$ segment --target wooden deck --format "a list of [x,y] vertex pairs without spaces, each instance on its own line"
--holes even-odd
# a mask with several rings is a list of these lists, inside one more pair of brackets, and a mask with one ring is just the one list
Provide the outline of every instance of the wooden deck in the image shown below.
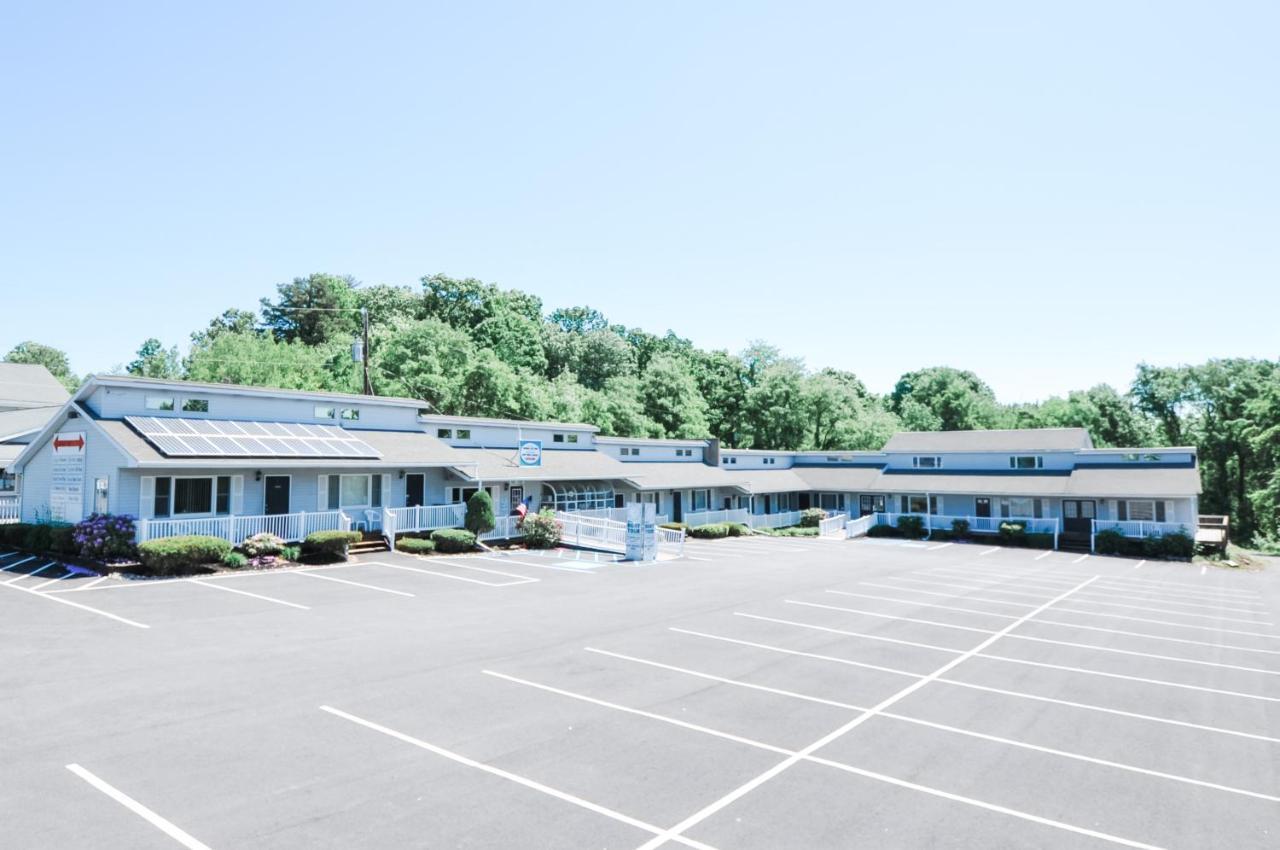
[[1195,535],[1195,543],[1224,551],[1229,541],[1229,516],[1223,515],[1199,515],[1198,526]]

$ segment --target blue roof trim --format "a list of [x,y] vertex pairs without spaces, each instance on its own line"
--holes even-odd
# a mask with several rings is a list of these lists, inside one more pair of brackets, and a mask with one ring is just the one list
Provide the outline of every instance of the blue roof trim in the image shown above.
[[1070,476],[1073,470],[1069,469],[1053,470],[1040,469],[1034,470],[1024,470],[1002,469],[995,470],[985,469],[902,469],[886,468],[882,473],[886,475],[909,475],[981,476],[1041,477],[1061,477]]
[[1180,469],[1195,468],[1195,460],[1187,461],[1153,462],[1117,462],[1095,463],[1076,463],[1075,470],[1088,469],[1130,469],[1134,470],[1151,469]]
[[793,461],[792,468],[798,467],[813,468],[869,468],[884,469],[888,462],[807,462]]

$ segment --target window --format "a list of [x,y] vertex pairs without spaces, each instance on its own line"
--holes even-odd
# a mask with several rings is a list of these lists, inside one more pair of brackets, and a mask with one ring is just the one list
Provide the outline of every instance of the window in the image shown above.
[[553,443],[563,443],[565,440],[565,434],[553,434]]
[[216,494],[215,513],[222,515],[230,514],[231,482],[231,476],[219,476],[216,480]]
[[696,512],[708,510],[710,502],[710,490],[695,490],[691,492],[691,510]]
[[1161,456],[1156,454],[1126,453],[1121,455],[1121,459],[1128,462],[1157,462],[1161,460]]
[[1043,469],[1043,457],[1036,455],[1030,455],[1026,456],[1010,456],[1010,468],[1019,470],[1036,469]]
[[913,467],[923,469],[941,468],[943,464],[941,456],[913,456]]
[[1041,518],[1043,514],[1043,501],[1037,498],[1015,497],[1006,497],[999,500],[1000,508],[1000,517],[1005,518]]
[[578,434],[568,434],[566,439],[568,443],[572,444],[576,444],[578,441]]
[[639,456],[640,452],[639,448],[631,447],[624,447],[620,450],[621,456]]
[[721,459],[723,464],[737,464],[737,457],[725,457]]
[[185,412],[200,412],[205,413],[209,412],[209,400],[201,398],[187,398],[183,400],[182,409]]
[[332,420],[336,418],[336,408],[331,406],[316,405],[313,410],[314,418],[321,419],[327,419]]
[[456,432],[456,439],[467,440],[471,438],[471,433],[470,429],[458,429]]
[[175,408],[175,403],[173,397],[155,396],[145,396],[145,406],[147,410],[168,411],[173,411]]
[[370,503],[372,507],[381,507],[382,499],[382,474],[374,474],[370,476],[371,486],[371,499]]
[[763,459],[763,464],[767,465],[771,465],[776,464],[776,457],[767,457]]
[[16,488],[16,475],[7,471],[0,471],[0,492],[13,492]]
[[1166,521],[1166,509],[1163,501],[1141,500],[1122,500],[1117,503],[1118,519],[1122,521],[1149,521],[1162,522]]
[[357,408],[343,408],[341,411],[341,419],[349,421],[358,421],[360,418],[360,410]]
[[676,449],[676,457],[693,457],[693,449]]
[[187,514],[208,514],[213,512],[213,483],[211,478],[173,478],[173,515],[177,516]]
[[368,476],[360,475],[341,475],[340,480],[340,507],[355,507],[370,505],[370,484]]
[[912,513],[917,514],[926,512],[927,506],[926,496],[922,495],[905,495],[901,497],[901,508],[903,513]]
[[170,515],[171,493],[171,477],[158,477],[155,481],[155,490],[153,504],[153,515],[157,517],[166,517]]
[[453,435],[452,429],[446,428],[439,428],[437,431],[437,437],[443,439],[451,439]]

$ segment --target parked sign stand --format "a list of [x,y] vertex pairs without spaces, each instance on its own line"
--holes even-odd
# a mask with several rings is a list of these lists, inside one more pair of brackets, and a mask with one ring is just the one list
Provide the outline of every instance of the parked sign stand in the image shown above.
[[656,525],[656,506],[651,503],[632,503],[627,506],[626,551],[626,559],[636,561],[655,561],[657,556]]

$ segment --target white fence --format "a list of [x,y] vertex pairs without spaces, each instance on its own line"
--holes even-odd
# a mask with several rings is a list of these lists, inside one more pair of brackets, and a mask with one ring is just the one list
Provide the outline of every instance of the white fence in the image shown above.
[[825,537],[839,535],[843,533],[846,522],[848,518],[846,514],[840,513],[836,513],[819,522],[819,536]]
[[798,525],[802,516],[800,510],[780,513],[770,514],[750,514],[749,519],[749,525],[753,528],[778,528]]
[[[607,519],[618,522],[626,523],[628,508],[618,508],[592,509],[571,511],[574,515],[595,518]],[[659,524],[670,522],[669,515],[657,514],[654,521]]]
[[1113,530],[1121,532],[1125,537],[1136,538],[1143,538],[1174,533],[1190,534],[1187,524],[1172,522],[1100,520],[1094,519],[1092,525],[1092,531],[1093,535],[1106,530]]
[[849,520],[846,524],[846,537],[851,538],[865,536],[871,527],[876,524],[876,515],[872,514]]
[[[382,510],[382,521],[384,534],[390,530],[397,534],[406,532],[445,528],[462,527],[467,506],[463,503],[453,503],[444,505],[395,508],[387,508]],[[394,525],[391,530],[387,528],[388,516]]]
[[274,534],[287,542],[299,542],[312,532],[327,530],[350,530],[351,518],[339,511],[322,512],[264,515],[250,515],[181,519],[140,519],[137,523],[136,539],[139,543],[156,538],[183,535],[204,535],[222,538],[235,545],[240,545],[246,538],[262,533]]
[[656,530],[656,543],[659,554],[671,557],[680,557],[683,553],[686,534],[682,529],[669,529],[658,526]]
[[18,497],[4,497],[0,499],[0,523],[18,522],[20,516],[20,505]]
[[514,515],[495,517],[495,527],[490,531],[480,535],[478,540],[485,541],[515,539],[523,537],[523,531],[518,527],[522,517]]
[[568,545],[584,546],[622,553],[626,552],[626,523],[603,518],[583,516],[581,512],[571,512],[557,511],[556,518],[561,524],[561,542]]
[[749,511],[743,508],[739,509],[704,511],[694,511],[686,512],[684,516],[684,523],[690,527],[694,527],[707,524],[730,523],[747,524],[749,519]]

